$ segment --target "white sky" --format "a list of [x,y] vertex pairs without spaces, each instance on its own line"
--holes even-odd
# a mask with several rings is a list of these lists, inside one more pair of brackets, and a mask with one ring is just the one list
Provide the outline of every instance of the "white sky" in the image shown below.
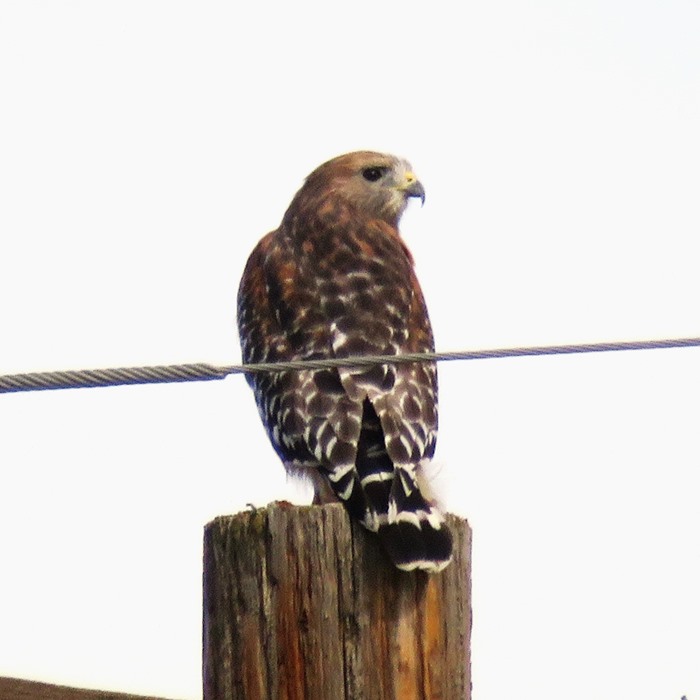
[[[246,257],[260,236],[276,226],[303,177],[326,158],[363,147],[409,157],[427,189],[427,204],[407,211],[402,229],[417,261],[440,350],[700,335],[698,254],[700,166],[700,8],[696,1],[561,1],[286,3],[2,0],[0,18],[0,372],[191,362],[235,363],[240,359],[234,321],[236,288]],[[468,517],[474,529],[474,700],[700,699],[700,511],[698,426],[700,350],[450,363],[441,366],[441,427],[435,480],[449,510]],[[213,383],[0,395],[0,674],[189,700],[200,697],[201,534],[209,518],[284,497],[304,503],[309,494],[289,484],[262,431],[248,387],[240,376]]]

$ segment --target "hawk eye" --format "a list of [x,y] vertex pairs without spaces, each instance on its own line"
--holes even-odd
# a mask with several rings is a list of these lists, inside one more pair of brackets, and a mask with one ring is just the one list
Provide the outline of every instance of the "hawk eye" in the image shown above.
[[386,169],[379,167],[368,167],[363,170],[362,174],[365,179],[371,182],[374,182],[380,179]]

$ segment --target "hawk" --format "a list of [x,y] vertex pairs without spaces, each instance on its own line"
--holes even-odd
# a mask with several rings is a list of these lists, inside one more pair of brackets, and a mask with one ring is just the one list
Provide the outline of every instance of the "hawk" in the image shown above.
[[[397,228],[410,197],[425,199],[425,191],[408,162],[392,155],[363,151],[342,155],[319,166],[306,180],[288,208],[279,227],[262,238],[247,261],[238,293],[238,325],[244,363],[335,358],[375,354],[385,355],[434,351],[433,336],[424,298],[415,273],[412,257]],[[341,500],[351,516],[377,534],[393,563],[402,570],[440,571],[451,561],[452,537],[443,516],[429,496],[421,471],[434,455],[437,430],[437,371],[434,362],[410,363],[246,374],[272,445],[290,473],[309,475],[315,488],[314,504]]]

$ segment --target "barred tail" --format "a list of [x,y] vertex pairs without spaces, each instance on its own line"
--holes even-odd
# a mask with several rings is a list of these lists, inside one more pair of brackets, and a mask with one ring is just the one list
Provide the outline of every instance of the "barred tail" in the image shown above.
[[379,420],[370,402],[366,400],[363,411],[362,428],[355,464],[328,471],[331,486],[350,514],[370,530],[376,532],[393,563],[400,569],[408,571],[419,569],[432,573],[441,571],[450,562],[452,554],[452,535],[441,512],[425,498],[416,479],[415,468],[409,465],[404,467],[393,464],[387,453]]
[[451,560],[453,543],[452,534],[445,521],[443,514],[423,496],[412,471],[397,466],[388,505],[387,521],[379,526],[378,534],[391,559],[398,568],[408,571],[419,569],[432,573],[438,572],[445,568]]

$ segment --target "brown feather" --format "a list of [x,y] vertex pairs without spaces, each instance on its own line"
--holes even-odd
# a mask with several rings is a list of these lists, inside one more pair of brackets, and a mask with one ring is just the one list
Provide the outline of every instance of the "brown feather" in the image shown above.
[[[414,271],[412,256],[399,234],[398,223],[410,196],[424,195],[407,162],[392,156],[365,151],[345,155],[321,165],[311,174],[292,201],[279,228],[263,238],[249,257],[239,289],[238,320],[244,362],[252,362],[434,351],[433,337],[425,302]],[[451,537],[437,508],[422,495],[417,480],[423,462],[433,457],[437,432],[437,374],[434,362],[332,370],[312,370],[249,375],[259,411],[274,447],[290,471],[313,468],[328,479],[321,488],[315,475],[317,500],[328,496],[327,482],[353,515],[378,533],[398,567],[440,570],[451,558]]]

